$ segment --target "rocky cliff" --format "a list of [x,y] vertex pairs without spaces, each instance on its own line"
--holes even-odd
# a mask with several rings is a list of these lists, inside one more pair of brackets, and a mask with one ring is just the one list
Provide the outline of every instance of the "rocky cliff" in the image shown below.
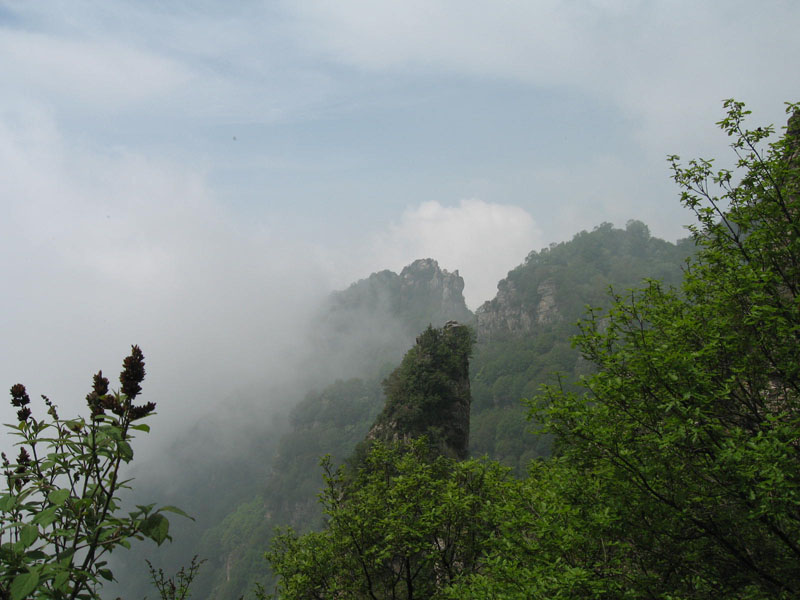
[[475,313],[478,336],[483,341],[529,335],[537,326],[551,324],[561,321],[563,317],[557,303],[556,284],[552,279],[545,279],[537,284],[534,298],[528,301],[519,291],[514,281],[506,278],[499,283],[497,296],[493,300],[485,302]]
[[429,327],[418,337],[415,345],[406,354],[398,368],[390,374],[383,383],[386,399],[385,407],[367,434],[367,442],[374,440],[389,442],[418,438],[425,435],[436,453],[463,459],[468,456],[471,400],[469,373],[469,357],[472,351],[473,335],[469,327],[450,321],[441,330]]
[[377,272],[341,291],[332,293],[315,326],[317,337],[315,346],[335,377],[365,377],[380,372],[385,365],[395,365],[414,342],[416,336],[428,326],[440,327],[448,321],[471,322],[474,317],[466,306],[463,295],[464,281],[457,271],[451,273],[441,268],[435,260],[428,258],[414,261],[398,274],[388,270]]
[[464,281],[457,271],[451,273],[440,268],[436,260],[428,258],[417,260],[404,268],[399,275],[389,270],[378,272],[353,284],[345,290],[333,293],[330,302],[330,314],[335,323],[337,317],[345,317],[353,312],[378,314],[389,316],[398,321],[406,329],[416,334],[430,324],[440,326],[449,320],[465,321],[471,319],[471,313],[466,306],[463,295]]

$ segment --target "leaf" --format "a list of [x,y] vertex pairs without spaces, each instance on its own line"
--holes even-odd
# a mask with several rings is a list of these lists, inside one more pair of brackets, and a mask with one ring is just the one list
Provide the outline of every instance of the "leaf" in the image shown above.
[[23,600],[36,589],[39,581],[39,576],[38,571],[30,571],[16,576],[13,581],[10,587],[10,596],[11,600]]
[[72,564],[71,562],[74,555],[74,550],[69,550],[62,552],[58,560],[59,564],[65,567],[69,568]]
[[69,571],[61,571],[54,577],[53,582],[53,586],[54,590],[59,591],[66,591],[66,586],[69,576]]
[[181,509],[177,507],[171,505],[167,505],[160,508],[159,510],[174,513],[179,515],[190,519],[194,521],[196,519],[191,516]]
[[0,512],[10,512],[15,505],[15,498],[9,494],[4,494],[0,499]]
[[38,525],[45,527],[51,524],[57,519],[56,512],[58,508],[57,506],[54,506],[44,510],[36,515],[31,522]]
[[142,533],[160,545],[168,538],[169,523],[168,519],[159,513],[152,514],[141,524],[140,529]]
[[27,548],[33,544],[38,537],[39,532],[37,527],[33,525],[26,525],[21,528],[19,536],[19,542],[22,544],[23,548]]
[[131,461],[134,455],[133,450],[129,443],[121,439],[118,443],[118,447],[119,455],[126,463]]
[[58,489],[53,491],[48,494],[48,501],[55,506],[61,506],[66,500],[70,494],[70,489]]

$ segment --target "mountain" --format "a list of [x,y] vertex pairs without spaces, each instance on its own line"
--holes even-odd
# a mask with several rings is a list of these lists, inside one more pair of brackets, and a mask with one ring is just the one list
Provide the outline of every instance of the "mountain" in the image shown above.
[[507,277],[499,282],[497,295],[476,310],[477,343],[471,365],[472,412],[470,452],[476,456],[486,454],[523,474],[530,458],[550,454],[549,442],[546,437],[526,435],[535,425],[524,420],[521,399],[533,397],[543,383],[553,383],[556,373],[560,374],[563,385],[568,386],[591,368],[571,344],[572,337],[578,333],[577,323],[586,313],[587,307],[604,307],[610,304],[610,292],[621,294],[640,286],[645,278],[658,279],[668,286],[679,284],[685,259],[695,251],[694,243],[688,239],[673,243],[652,237],[646,224],[630,220],[624,230],[605,223],[588,232],[580,231],[572,239],[529,254],[523,263],[508,273]]
[[[270,586],[271,578],[263,555],[277,526],[291,526],[302,532],[319,526],[322,518],[315,496],[322,485],[319,457],[329,453],[337,464],[347,458],[366,435],[394,436],[393,425],[404,419],[413,421],[413,409],[424,405],[405,401],[414,390],[405,377],[393,376],[404,355],[429,328],[434,331],[452,320],[471,325],[476,337],[467,380],[464,372],[453,380],[471,397],[443,419],[448,422],[470,423],[451,446],[453,455],[464,456],[467,438],[470,455],[488,455],[523,473],[530,459],[550,453],[548,439],[526,433],[534,425],[525,420],[521,399],[532,396],[541,384],[552,380],[554,370],[561,373],[567,386],[589,368],[569,342],[588,306],[608,305],[610,287],[618,293],[640,285],[645,276],[660,279],[667,285],[679,282],[683,261],[695,250],[692,242],[671,243],[652,237],[644,224],[633,220],[622,230],[607,224],[576,234],[572,240],[533,252],[498,285],[497,295],[472,314],[463,302],[464,281],[457,272],[447,273],[432,258],[417,260],[398,273],[383,270],[332,294],[314,319],[310,344],[315,350],[306,365],[309,382],[329,381],[316,389],[294,390],[298,399],[286,417],[282,435],[273,424],[264,423],[263,465],[261,477],[237,483],[226,477],[226,486],[251,491],[241,495],[211,523],[206,519],[201,545],[180,549],[180,538],[175,539],[185,564],[194,552],[206,559],[192,592],[196,599],[234,600],[249,592],[257,580]],[[418,372],[425,361],[409,361],[405,374]],[[140,597],[147,592],[124,593],[128,597]],[[469,420],[464,420],[464,406],[469,406]],[[170,498],[170,502],[181,506],[180,498]]]
[[377,272],[353,284],[346,289],[332,293],[316,318],[311,342],[316,349],[317,362],[323,362],[334,378],[373,376],[390,371],[414,343],[416,336],[429,325],[440,327],[450,320],[468,323],[475,319],[463,298],[464,281],[457,271],[451,273],[440,268],[436,260],[427,258],[414,261],[398,274],[388,270]]
[[575,235],[571,241],[553,245],[538,252],[530,252],[524,263],[514,269],[499,283],[497,297],[484,303],[476,312],[478,337],[483,342],[535,336],[553,326],[564,323],[572,324],[584,315],[586,306],[607,305],[609,287],[619,292],[639,286],[644,278],[658,279],[668,285],[676,285],[680,280],[680,266],[693,250],[695,244],[687,239],[674,244],[652,237],[647,226],[638,221],[629,221],[624,230],[615,228],[609,223],[604,223],[590,232],[583,231]]
[[416,340],[415,345],[406,353],[400,365],[382,382],[386,399],[383,409],[366,436],[366,445],[374,441],[389,443],[426,436],[431,447],[436,453],[460,459],[467,458],[469,451],[470,400],[469,359],[474,341],[472,331],[466,326],[449,320],[442,328],[428,327]]
[[[328,453],[338,462],[343,461],[369,432],[385,403],[381,383],[415,342],[415,338],[429,326],[440,327],[451,321],[473,321],[474,317],[466,306],[463,295],[464,281],[459,274],[441,269],[435,260],[428,258],[414,261],[399,273],[381,271],[332,294],[316,317],[312,331],[314,358],[309,364],[320,365],[327,372],[337,372],[336,380],[319,390],[309,390],[290,412],[288,419],[289,430],[280,437],[274,454],[268,459],[271,466],[260,493],[232,508],[227,516],[206,531],[199,549],[200,555],[208,559],[197,579],[196,598],[235,599],[251,590],[256,581],[264,580],[265,564],[263,554],[277,526],[291,526],[303,531],[318,524],[321,518],[316,496],[320,486],[319,458]],[[460,412],[466,412],[466,425],[461,428],[462,441],[458,452],[467,453],[469,403],[467,399]],[[459,385],[470,393],[465,354],[462,361]],[[458,327],[446,336],[454,339],[467,328]]]

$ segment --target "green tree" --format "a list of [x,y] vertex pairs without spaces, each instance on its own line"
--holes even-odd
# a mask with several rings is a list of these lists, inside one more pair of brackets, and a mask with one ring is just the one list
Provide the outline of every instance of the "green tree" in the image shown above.
[[[532,414],[556,439],[556,457],[532,463],[526,480],[516,480],[495,463],[431,461],[429,453],[376,447],[353,479],[329,471],[323,499],[329,519],[326,530],[298,538],[289,532],[279,537],[268,556],[280,578],[279,590],[285,598],[325,598],[590,599],[649,598],[667,600],[733,598],[740,600],[790,599],[800,596],[800,235],[800,105],[791,105],[788,131],[777,142],[767,143],[772,128],[745,129],[743,105],[730,100],[721,127],[732,138],[741,174],[713,169],[711,161],[695,160],[684,167],[671,156],[675,179],[683,187],[682,202],[697,214],[698,223],[692,230],[699,251],[687,265],[682,287],[672,290],[653,280],[643,289],[614,297],[611,309],[591,311],[576,341],[584,357],[594,363],[598,371],[582,380],[584,390],[551,385],[532,404]],[[441,540],[447,540],[452,559],[440,555]]]
[[387,400],[371,431],[372,437],[388,441],[399,437],[416,438],[424,436],[443,453],[462,459],[468,456],[469,424],[471,398],[469,375],[469,361],[474,342],[474,334],[469,327],[450,321],[441,328],[434,328],[429,325],[417,339],[415,345],[406,353],[400,365],[382,382]]
[[514,483],[507,470],[495,463],[472,460],[461,462],[433,453],[424,437],[409,442],[391,445],[375,442],[356,474],[345,473],[344,469],[333,470],[328,460],[324,461],[326,485],[321,496],[327,519],[326,529],[299,537],[290,530],[276,537],[267,556],[279,578],[278,591],[283,599],[351,598],[380,599],[445,598],[447,588],[459,578],[477,569],[484,545],[498,528],[506,493]]
[[105,559],[117,547],[129,547],[131,539],[149,538],[160,544],[168,538],[169,522],[163,512],[184,513],[175,507],[138,506],[126,515],[121,514],[119,492],[130,487],[121,474],[122,467],[133,459],[133,432],[146,432],[150,430],[141,420],[154,412],[155,403],[134,404],[145,375],[143,353],[133,345],[131,355],[124,359],[119,392],[109,392],[109,381],[99,372],[94,376],[92,392],[86,398],[91,414],[88,418],[61,419],[54,404],[45,396],[48,417],[38,419],[29,408],[30,399],[24,386],[18,383],[11,388],[12,403],[17,409],[18,424],[8,425],[11,433],[18,438],[19,454],[13,463],[3,454],[5,488],[0,495],[0,598],[14,600],[27,598],[82,599],[98,598],[102,581],[114,579]]
[[454,580],[442,597],[457,600],[589,600],[628,598],[642,598],[628,583],[630,568],[621,549],[624,545],[617,536],[615,515],[603,503],[603,481],[598,472],[590,476],[563,458],[531,461],[527,478],[504,482],[498,493],[501,500],[492,506],[497,530],[481,541],[482,552],[475,569]]
[[683,167],[677,157],[670,157],[675,179],[683,189],[682,202],[696,213],[699,222],[691,229],[700,252],[689,264],[681,290],[666,289],[656,282],[628,296],[617,296],[609,312],[592,312],[577,341],[584,356],[598,365],[599,372],[585,380],[586,395],[552,388],[540,399],[545,407],[540,416],[558,437],[558,450],[568,465],[586,481],[599,482],[596,499],[608,513],[625,566],[620,576],[637,597],[672,598],[796,598],[800,593],[800,341],[800,165],[798,158],[800,118],[797,105],[789,105],[790,119],[787,133],[774,143],[765,144],[773,128],[745,129],[743,122],[748,113],[740,102],[727,101],[728,116],[718,124],[732,139],[741,174],[713,168],[712,161],[696,160]]

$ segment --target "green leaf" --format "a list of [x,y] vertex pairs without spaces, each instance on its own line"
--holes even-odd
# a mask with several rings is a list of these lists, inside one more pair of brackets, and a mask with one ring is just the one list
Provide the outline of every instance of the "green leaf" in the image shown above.
[[149,516],[141,525],[140,529],[142,533],[160,545],[168,538],[169,524],[169,520],[160,513],[156,513]]
[[23,600],[36,589],[39,581],[39,576],[38,571],[30,571],[16,576],[13,581],[10,587],[10,594],[11,600]]
[[53,491],[48,494],[48,501],[55,506],[59,506],[63,504],[70,495],[70,489],[59,489]]
[[26,525],[21,528],[19,536],[19,540],[23,547],[23,548],[27,548],[33,544],[38,537],[39,532],[37,527],[33,525]]
[[144,423],[137,423],[139,424],[134,424],[130,425],[130,429],[139,431],[143,431],[147,433],[151,432],[150,431],[150,426]]
[[16,502],[14,496],[8,494],[4,494],[0,499],[0,512],[10,512],[14,507]]
[[51,524],[55,521],[57,517],[56,512],[58,508],[57,506],[53,506],[44,510],[36,515],[31,522],[38,525],[45,527]]
[[191,516],[181,509],[177,507],[171,505],[167,505],[160,508],[159,510],[174,513],[179,515],[190,519],[194,521],[196,519]]
[[68,581],[69,577],[69,571],[61,571],[54,577],[53,582],[53,586],[54,590],[59,591],[66,591],[67,587],[66,585]]
[[131,461],[134,455],[133,450],[129,443],[123,440],[119,440],[118,445],[119,455],[126,463]]

